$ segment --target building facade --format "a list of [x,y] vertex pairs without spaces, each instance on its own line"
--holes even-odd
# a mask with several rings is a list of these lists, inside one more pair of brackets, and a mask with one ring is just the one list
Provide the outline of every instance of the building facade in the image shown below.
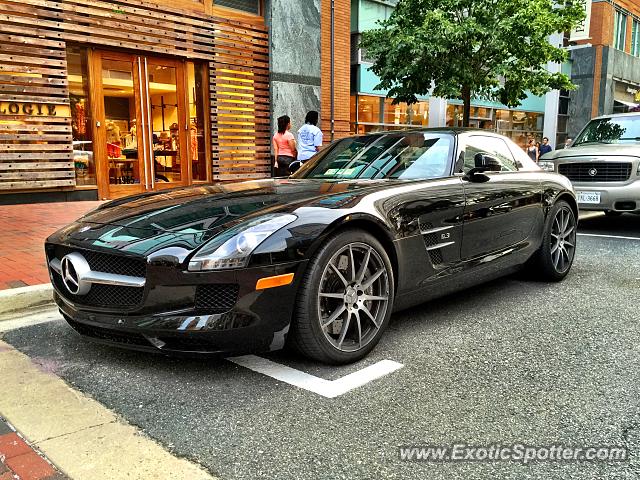
[[587,6],[590,18],[581,35],[572,39],[571,55],[572,63],[572,81],[580,87],[570,93],[571,100],[569,110],[568,130],[569,136],[574,137],[590,119],[599,115],[630,111],[638,108],[640,103],[640,4],[635,0],[588,0]]
[[[301,126],[306,110],[320,110],[325,137],[348,133],[348,91],[335,86],[340,80],[348,82],[348,50],[340,40],[349,37],[349,0],[156,0],[155,4],[137,0],[0,0],[0,203],[87,199],[107,199],[205,182],[263,178],[271,175],[271,137],[276,116],[286,113],[293,118],[294,129]],[[335,73],[333,80],[322,74],[327,70]]]

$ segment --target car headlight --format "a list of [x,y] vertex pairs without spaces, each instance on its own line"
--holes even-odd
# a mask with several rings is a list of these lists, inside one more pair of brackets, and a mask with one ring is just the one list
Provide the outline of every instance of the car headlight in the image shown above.
[[539,167],[546,171],[554,171],[555,167],[555,163],[552,161],[544,160],[540,160],[538,163]]
[[246,266],[253,251],[265,240],[279,229],[295,221],[297,216],[289,214],[269,214],[239,225],[226,231],[213,239],[207,244],[189,261],[188,271],[199,271],[241,268]]

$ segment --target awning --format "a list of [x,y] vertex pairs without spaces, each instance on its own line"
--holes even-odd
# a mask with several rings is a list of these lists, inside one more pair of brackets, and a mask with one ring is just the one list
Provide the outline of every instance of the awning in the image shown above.
[[626,101],[614,99],[614,103],[618,103],[626,106],[630,108],[636,108],[640,107],[640,104],[638,104]]

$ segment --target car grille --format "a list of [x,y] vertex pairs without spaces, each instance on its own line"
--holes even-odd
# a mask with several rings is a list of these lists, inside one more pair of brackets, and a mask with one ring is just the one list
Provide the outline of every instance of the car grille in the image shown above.
[[200,285],[196,288],[195,303],[196,309],[210,313],[223,313],[232,309],[237,301],[240,287],[236,284],[209,284],[207,285]]
[[61,259],[69,253],[76,252],[82,254],[93,271],[137,277],[145,277],[146,273],[146,263],[145,259],[122,256],[87,250],[77,249],[61,246],[56,246],[53,250],[55,258]]
[[627,162],[604,162],[598,163],[591,162],[587,163],[568,163],[559,165],[559,173],[567,177],[574,182],[618,182],[628,180],[631,174],[632,168],[632,164]]
[[[75,304],[92,307],[119,309],[133,309],[142,303],[144,295],[144,287],[136,287],[100,284],[94,283],[86,295],[77,295],[70,293],[64,284],[60,275],[56,272],[52,271],[53,282],[60,295]],[[59,261],[66,255],[73,252],[78,252],[84,257],[93,271],[145,278],[146,274],[146,261],[142,258],[135,258],[61,246],[47,247],[48,261],[56,257]]]
[[59,274],[53,273],[54,283],[58,291],[63,297],[76,304],[88,306],[94,306],[104,308],[132,308],[142,303],[144,291],[144,288],[99,284],[93,284],[87,295],[75,295],[69,292],[63,283]]

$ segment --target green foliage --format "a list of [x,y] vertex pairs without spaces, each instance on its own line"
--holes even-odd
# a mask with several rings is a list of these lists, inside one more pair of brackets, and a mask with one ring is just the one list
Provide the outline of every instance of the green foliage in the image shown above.
[[540,96],[552,89],[574,89],[570,79],[562,73],[550,73],[545,68],[548,62],[564,62],[568,52],[549,43],[548,35],[572,30],[585,16],[580,1],[524,0],[401,0],[388,20],[379,22],[380,27],[363,33],[361,44],[368,56],[376,59],[371,69],[381,80],[377,88],[389,90],[388,96],[399,102],[416,103],[418,95],[432,94],[440,97],[463,99],[467,108],[472,96],[498,101],[512,107],[518,106],[526,97],[526,90]]

